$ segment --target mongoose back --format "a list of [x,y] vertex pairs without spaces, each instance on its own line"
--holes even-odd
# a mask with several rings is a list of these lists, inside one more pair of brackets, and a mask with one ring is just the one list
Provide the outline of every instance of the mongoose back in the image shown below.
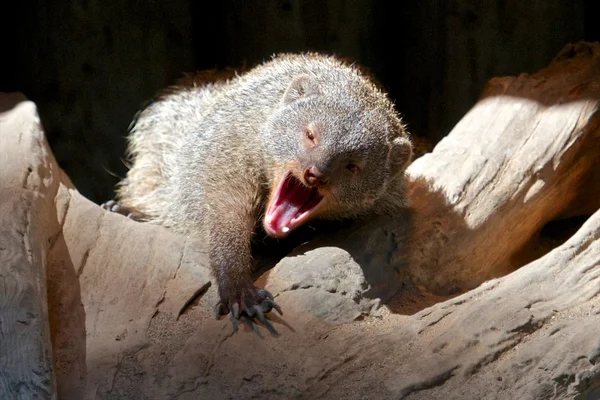
[[130,129],[129,144],[130,168],[118,191],[119,206],[144,214],[146,220],[204,240],[208,245],[210,264],[218,285],[220,300],[216,307],[218,317],[231,312],[234,322],[244,313],[265,322],[264,314],[274,308],[281,312],[269,292],[254,287],[251,272],[251,243],[258,227],[274,238],[281,238],[312,219],[342,219],[395,211],[407,204],[404,189],[404,171],[411,157],[412,148],[403,124],[387,95],[356,67],[330,56],[311,54],[281,55],[229,80],[175,87],[164,93],[138,114]]

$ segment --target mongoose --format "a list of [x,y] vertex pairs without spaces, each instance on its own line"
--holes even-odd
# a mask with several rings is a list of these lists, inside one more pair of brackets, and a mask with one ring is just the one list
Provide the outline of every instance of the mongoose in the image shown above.
[[307,53],[279,55],[247,72],[227,80],[173,87],[137,114],[130,130],[128,150],[132,166],[118,189],[118,203],[122,210],[130,210],[142,214],[147,220],[205,240],[208,246],[210,264],[218,285],[220,300],[216,306],[217,318],[231,312],[234,323],[242,314],[265,322],[264,314],[274,308],[281,312],[270,293],[255,287],[251,275],[251,241],[259,228],[274,238],[282,238],[310,220],[353,218],[377,213],[394,212],[406,204],[404,171],[411,157],[412,147],[404,126],[387,94],[357,67],[332,56]]

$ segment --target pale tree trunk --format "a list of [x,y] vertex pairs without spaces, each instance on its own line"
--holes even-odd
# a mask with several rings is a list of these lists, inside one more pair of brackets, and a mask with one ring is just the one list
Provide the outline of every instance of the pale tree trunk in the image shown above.
[[[416,215],[411,241],[414,247],[411,251],[411,275],[433,290],[444,291],[454,287],[469,289],[490,278],[504,275],[523,265],[519,254],[548,221],[576,215],[589,215],[598,209],[600,204],[600,137],[598,103],[600,97],[598,48],[581,45],[566,48],[549,67],[532,76],[495,78],[488,84],[480,101],[436,147],[434,152],[414,161],[409,170],[413,183],[413,196]],[[575,51],[578,57],[568,59]]]
[[48,185],[59,183],[45,180],[51,170],[57,168],[47,151],[44,138],[34,104],[19,95],[5,95],[0,98],[0,165],[2,169],[0,176],[0,399],[55,398],[55,386],[47,307],[47,265],[48,243],[42,238],[56,229],[49,220],[54,213],[53,195],[47,196],[49,191]]

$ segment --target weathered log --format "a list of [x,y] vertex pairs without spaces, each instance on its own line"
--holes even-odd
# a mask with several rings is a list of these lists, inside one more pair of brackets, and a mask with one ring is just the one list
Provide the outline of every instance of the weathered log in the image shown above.
[[56,169],[56,163],[51,160],[51,155],[39,152],[47,149],[39,146],[45,139],[33,104],[20,95],[2,95],[0,99],[0,197],[0,399],[55,399],[55,382],[48,319],[46,274],[48,245],[47,236],[55,227],[50,228],[48,218],[53,216],[51,186],[59,184],[48,178],[52,170]]
[[[307,388],[306,398],[317,398],[326,393],[329,398],[360,398],[357,393],[375,398],[442,399],[596,399],[600,397],[600,211],[596,211],[570,240],[541,258],[502,278],[488,281],[476,289],[453,299],[424,310],[409,318],[398,315],[389,315],[383,320],[353,325],[351,330],[346,326],[328,332],[327,341],[317,341],[313,354],[330,353],[326,343],[339,343],[337,364],[331,361]],[[370,393],[366,390],[368,383],[380,385]]]
[[[492,80],[480,101],[436,148],[410,165],[412,207],[400,216],[357,224],[299,247],[258,281],[277,294],[286,315],[272,317],[282,336],[261,338],[247,326],[233,336],[228,320],[216,321],[211,317],[215,296],[202,247],[159,227],[138,223],[104,211],[78,194],[56,165],[43,139],[36,148],[25,148],[48,167],[31,169],[53,184],[28,190],[44,194],[45,203],[36,207],[47,222],[39,236],[51,242],[47,252],[50,320],[59,398],[322,398],[500,399],[511,398],[596,398],[600,397],[600,246],[598,107],[600,96],[600,45],[580,44],[567,47],[549,67],[534,75]],[[538,259],[531,246],[544,224],[560,218],[594,214],[566,243]],[[10,171],[12,178],[28,173],[24,163],[21,170]],[[469,289],[466,293],[443,302],[433,303]],[[0,152],[15,152],[16,141]]]
[[489,83],[481,100],[436,147],[434,152],[415,161],[408,170],[414,182],[413,195],[416,215],[411,240],[410,274],[431,290],[445,292],[454,289],[470,289],[491,278],[504,275],[523,265],[524,249],[549,221],[576,215],[589,215],[600,207],[600,136],[598,108],[600,89],[596,82],[599,78],[600,52],[598,45],[579,44],[565,48],[550,66],[532,76],[496,78]]

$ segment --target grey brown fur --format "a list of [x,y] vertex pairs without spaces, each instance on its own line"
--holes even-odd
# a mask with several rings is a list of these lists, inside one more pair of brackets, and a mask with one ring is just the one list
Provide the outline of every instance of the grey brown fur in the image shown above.
[[[132,127],[129,139],[131,168],[118,191],[119,204],[143,214],[149,221],[204,240],[209,244],[210,262],[219,287],[221,315],[231,312],[237,319],[240,307],[250,315],[260,316],[274,305],[268,294],[255,288],[251,276],[251,240],[279,181],[288,170],[300,179],[304,170],[314,165],[328,177],[323,192],[327,200],[314,217],[326,219],[364,216],[374,212],[393,212],[407,204],[404,190],[404,170],[410,160],[412,149],[403,125],[387,96],[356,68],[331,57],[314,54],[278,56],[246,73],[226,81],[192,84],[171,89],[139,113]],[[318,133],[318,140],[307,145],[305,133],[308,126]],[[349,160],[360,167],[356,173],[347,169]]]

